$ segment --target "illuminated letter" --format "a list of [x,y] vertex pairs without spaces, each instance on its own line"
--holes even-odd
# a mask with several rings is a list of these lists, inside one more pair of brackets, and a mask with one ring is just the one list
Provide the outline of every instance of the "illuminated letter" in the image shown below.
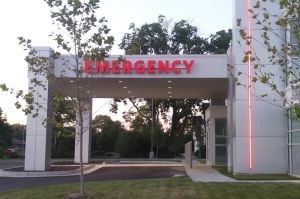
[[103,63],[102,65],[101,61],[97,60],[96,62],[96,66],[94,70],[95,73],[102,73],[106,72],[104,73],[109,73],[109,63],[106,59]]
[[165,64],[163,61],[159,60],[158,63],[158,73],[162,73],[163,71],[168,74],[169,72],[169,61],[165,61]]
[[180,60],[177,60],[173,61],[172,65],[172,69],[175,74],[180,74],[181,72],[181,70],[177,69],[176,66],[177,65],[181,64],[181,61]]
[[149,74],[154,74],[155,72],[155,60],[148,60],[148,69],[147,69]]
[[188,64],[188,61],[184,60],[183,62],[186,68],[188,74],[189,73],[190,73],[192,65],[194,64],[194,60],[191,60]]
[[140,60],[137,60],[134,65],[134,68],[135,72],[141,74],[145,72],[145,70],[144,61]]
[[112,63],[112,73],[116,74],[120,74],[120,71],[119,64],[118,60],[113,60]]
[[132,62],[128,60],[124,60],[123,65],[123,73],[132,73],[132,67],[131,69],[132,65]]
[[92,72],[91,67],[92,61],[90,60],[85,60],[84,71],[84,73],[91,73]]

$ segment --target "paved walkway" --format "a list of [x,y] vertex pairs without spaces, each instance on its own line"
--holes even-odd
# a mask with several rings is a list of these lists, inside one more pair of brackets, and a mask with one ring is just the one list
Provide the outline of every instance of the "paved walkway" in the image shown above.
[[198,161],[193,161],[193,168],[191,169],[187,168],[186,164],[185,167],[185,169],[187,174],[193,182],[235,182],[237,181],[233,179],[226,176],[225,176],[210,166],[202,164]]
[[193,182],[233,182],[238,183],[240,182],[245,183],[295,183],[300,184],[300,180],[236,180],[229,177],[225,176],[210,166],[203,164],[196,160],[194,160],[193,163],[193,168],[191,169],[187,168],[187,167],[184,163],[185,170],[187,174]]

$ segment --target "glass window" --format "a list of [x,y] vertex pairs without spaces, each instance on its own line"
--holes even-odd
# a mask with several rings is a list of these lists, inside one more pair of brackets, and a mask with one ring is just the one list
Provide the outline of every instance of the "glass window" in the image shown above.
[[300,120],[292,120],[291,122],[291,126],[292,130],[299,130],[299,131],[294,131],[292,134],[292,143],[300,143],[300,125]]
[[227,125],[227,120],[224,118],[216,118],[215,121],[215,135],[218,136],[216,135],[221,135],[225,136],[227,135],[226,131]]
[[292,170],[293,174],[295,174],[300,175],[300,146],[293,146],[292,149],[292,164],[293,172]]
[[294,22],[291,27],[290,32],[290,42],[292,46],[292,51],[296,57],[299,57],[300,55],[299,49],[300,41],[300,22],[298,21],[294,21]]
[[289,61],[291,61],[291,65],[293,73],[293,74],[290,75],[290,80],[292,80],[299,79],[300,75],[300,58],[293,58]]
[[217,165],[226,165],[227,163],[227,146],[216,146],[215,151],[216,149],[215,154],[216,152],[215,156],[216,154],[215,158],[216,157],[215,161]]
[[300,29],[300,22],[298,21],[293,21],[291,27],[290,33],[292,34],[290,34],[291,42],[292,46],[293,44],[297,44],[299,41],[298,39],[297,41],[296,35],[299,33]]
[[292,144],[299,143],[300,143],[300,131],[298,132],[293,132],[292,135]]
[[218,145],[226,145],[227,143],[227,137],[216,137],[215,144]]
[[292,127],[291,125],[293,131],[294,130],[300,129],[300,120],[296,120],[296,118],[294,121],[294,119],[290,122],[292,122]]
[[291,61],[292,68],[296,70],[296,71],[300,71],[299,68],[300,70],[300,58],[292,58]]
[[218,165],[226,165],[227,163],[227,119],[225,118],[216,118],[215,121],[215,163]]

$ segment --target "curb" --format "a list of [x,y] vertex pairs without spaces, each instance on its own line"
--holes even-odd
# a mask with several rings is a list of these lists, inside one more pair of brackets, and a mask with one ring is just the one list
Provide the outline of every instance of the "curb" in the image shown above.
[[103,167],[109,167],[107,168],[118,167],[149,167],[147,166],[154,167],[182,167],[183,165],[181,163],[173,164],[174,163],[170,164],[167,163],[163,164],[147,163],[143,164],[139,163],[131,163],[127,164],[124,163],[120,164],[104,164]]
[[122,160],[121,159],[120,164],[152,164],[150,165],[158,164],[156,165],[163,164],[176,165],[181,164],[181,162],[167,161],[154,161],[156,160],[150,161],[152,160],[148,161],[141,160],[139,161],[130,161]]
[[[0,171],[0,177],[50,177],[67,176],[71,176],[80,175],[80,168],[78,169],[66,171],[28,171],[22,172],[10,171],[6,171],[2,169]],[[83,171],[84,169],[84,174],[88,174],[100,168],[102,168],[98,166],[93,164],[85,166],[84,165]]]

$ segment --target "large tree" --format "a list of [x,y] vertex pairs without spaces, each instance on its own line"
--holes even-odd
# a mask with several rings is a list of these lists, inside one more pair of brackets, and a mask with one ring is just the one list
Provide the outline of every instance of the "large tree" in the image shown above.
[[208,48],[208,52],[215,54],[226,54],[228,49],[229,49],[231,40],[232,40],[232,30],[230,29],[226,31],[224,30],[219,31],[214,34],[211,35],[209,39],[209,44],[207,50]]
[[207,51],[208,43],[207,39],[200,37],[198,32],[198,28],[195,26],[191,25],[188,21],[184,20],[179,21],[175,23],[171,31],[170,36],[170,43],[169,41],[170,48],[169,53],[172,54],[203,54]]
[[0,156],[1,158],[4,149],[12,145],[12,140],[13,134],[11,129],[4,115],[2,108],[0,106]]
[[56,91],[53,96],[53,112],[55,113],[53,117],[52,142],[52,147],[51,156],[57,158],[68,158],[73,157],[74,153],[74,143],[75,131],[74,124],[76,124],[76,112],[72,104],[72,100],[61,93]]
[[115,152],[116,150],[116,143],[118,138],[120,134],[124,133],[126,131],[121,122],[117,121],[113,121],[109,116],[103,115],[98,115],[93,119],[92,124],[92,131],[93,135],[92,140],[92,151],[96,152],[96,155],[103,155],[103,153],[108,152]]
[[[125,54],[195,54],[214,53],[218,54],[225,53],[229,47],[231,36],[231,30],[225,31],[220,31],[212,35],[208,38],[204,38],[199,35],[197,27],[191,24],[186,20],[181,20],[175,23],[171,27],[171,22],[161,15],[160,15],[157,22],[142,25],[140,28],[132,24],[130,25],[129,32],[124,34],[122,41],[119,46],[125,51]],[[163,100],[159,99],[155,99],[153,108],[154,114],[154,122],[158,124],[161,118],[165,124],[169,126],[167,133],[171,139],[169,150],[175,154],[182,150],[186,140],[184,136],[192,127],[193,122],[192,121],[194,116],[200,112],[202,99],[169,99]],[[151,99],[115,99],[114,103],[112,106],[114,111],[118,108],[116,104],[122,101],[126,104],[131,103],[134,108],[124,114],[125,120],[132,123],[131,127],[136,128],[142,124],[150,124],[151,120]],[[169,118],[168,113],[172,113]]]
[[119,45],[122,50],[123,48],[126,54],[167,54],[169,48],[168,44],[169,38],[167,27],[166,29],[165,24],[164,16],[159,16],[159,21],[149,24],[144,24],[138,29],[133,22],[129,27],[130,33],[125,33],[122,39],[122,41]]

